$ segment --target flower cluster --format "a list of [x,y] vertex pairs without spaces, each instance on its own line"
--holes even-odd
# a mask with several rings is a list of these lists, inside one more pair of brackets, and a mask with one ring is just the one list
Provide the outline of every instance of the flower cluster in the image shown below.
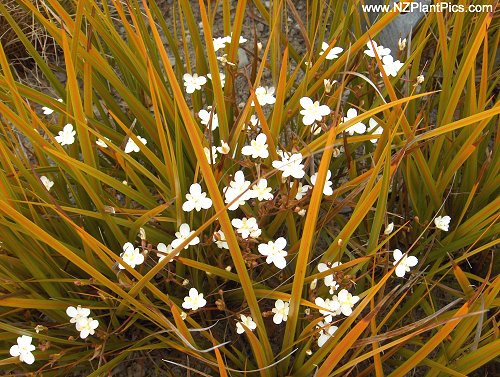
[[236,229],[237,233],[239,233],[243,239],[247,239],[249,237],[254,238],[258,238],[261,234],[261,229],[259,229],[256,218],[253,217],[249,218],[244,217],[241,219],[236,218],[231,221],[231,223]]
[[292,177],[298,179],[303,178],[305,174],[304,167],[302,163],[303,158],[301,153],[290,154],[286,152],[280,150],[276,152],[281,159],[282,160],[276,160],[272,162],[272,166],[278,170],[282,171],[282,178]]
[[315,304],[323,308],[319,312],[325,316],[325,321],[329,323],[332,322],[334,316],[342,314],[349,317],[352,313],[352,309],[359,300],[359,296],[354,296],[345,289],[341,289],[337,295],[333,295],[331,299],[324,299],[318,296],[315,300]]
[[[333,296],[334,291],[338,289],[339,285],[335,278],[334,274],[333,273],[324,277],[323,281],[324,281],[325,286],[329,287],[330,289],[330,294],[332,294]],[[339,262],[335,262],[329,266],[325,263],[319,263],[317,268],[320,273],[333,269],[343,264]]]
[[[404,63],[394,59],[391,54],[391,50],[382,46],[383,45],[379,45],[374,41],[369,41],[366,46],[367,46],[367,50],[364,51],[365,54],[370,57],[375,58],[376,54],[381,59],[383,64],[382,68],[386,75],[396,77],[398,74],[399,70],[403,67]],[[382,76],[382,73],[379,74]]]
[[91,317],[89,317],[90,313],[90,309],[86,308],[82,308],[79,304],[77,307],[70,306],[66,309],[66,313],[70,318],[70,323],[74,323],[76,327],[76,330],[80,332],[80,338],[85,339],[90,335],[94,335],[96,330],[99,325],[99,322]]

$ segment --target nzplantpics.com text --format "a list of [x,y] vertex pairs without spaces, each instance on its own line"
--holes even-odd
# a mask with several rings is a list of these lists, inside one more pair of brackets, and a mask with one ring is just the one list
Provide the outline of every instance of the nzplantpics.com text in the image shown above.
[[415,12],[415,11],[427,13],[432,12],[442,12],[446,11],[455,13],[466,12],[476,13],[481,12],[493,12],[493,4],[472,4],[468,5],[460,4],[453,4],[449,2],[442,2],[435,4],[426,4],[418,2],[397,2],[391,5],[389,4],[363,4],[361,9],[365,12],[379,12],[377,13],[386,12],[397,12],[404,13]]

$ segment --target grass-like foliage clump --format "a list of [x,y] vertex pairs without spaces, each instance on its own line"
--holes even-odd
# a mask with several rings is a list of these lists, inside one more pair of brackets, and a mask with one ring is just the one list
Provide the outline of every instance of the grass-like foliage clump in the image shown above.
[[[17,47],[13,55],[3,37],[0,58],[0,367],[5,373],[49,375],[127,375],[133,367],[138,375],[305,376],[404,376],[411,372],[428,376],[461,376],[486,372],[500,352],[497,318],[500,281],[493,256],[499,234],[498,65],[499,28],[493,12],[429,12],[409,35],[389,50],[377,37],[399,12],[382,13],[372,25],[358,1],[117,1],[19,0],[0,5],[1,17]],[[23,25],[27,16],[51,42],[59,62],[40,52]],[[37,86],[18,78],[15,68],[21,51],[36,67]]]

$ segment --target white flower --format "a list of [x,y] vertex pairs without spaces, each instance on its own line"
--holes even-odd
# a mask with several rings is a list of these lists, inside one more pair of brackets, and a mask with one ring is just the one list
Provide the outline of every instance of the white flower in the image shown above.
[[208,128],[209,124],[212,131],[218,128],[218,117],[216,113],[209,112],[203,109],[199,111],[198,116],[200,117],[201,121],[202,124],[207,126]]
[[229,40],[228,42],[227,37],[219,37],[217,38],[213,38],[213,42],[214,50],[215,52],[226,47],[224,46],[231,41]]
[[216,244],[218,248],[223,249],[229,249],[228,243],[227,243],[225,235],[222,230],[219,230],[213,234],[213,240]]
[[337,296],[333,296],[331,300],[337,300],[340,306],[339,309],[344,316],[349,316],[352,312],[352,307],[359,301],[359,297],[358,296],[354,296],[345,289],[342,289],[338,294]]
[[[129,242],[128,242],[123,245],[123,248],[124,252],[120,254],[120,256],[126,264],[127,264],[134,269],[136,265],[141,265],[144,261],[144,255],[140,253],[140,252],[139,248],[134,248],[133,244]],[[119,264],[118,268],[122,269],[126,268],[120,264]]]
[[260,236],[261,232],[258,226],[256,218],[252,217],[248,218],[243,217],[245,218],[239,219],[236,218],[231,221],[231,223],[236,229],[238,233],[240,233],[242,238],[246,240],[249,236],[252,238],[256,238]]
[[255,328],[256,330],[257,325],[252,319],[250,316],[246,316],[242,314],[240,315],[241,321],[242,322],[237,322],[236,325],[237,332],[238,334],[242,334],[245,332],[244,327],[245,327],[252,332]]
[[259,158],[257,157],[266,158],[269,156],[267,141],[267,137],[264,133],[260,133],[255,140],[251,140],[250,145],[244,146],[240,152],[244,155],[250,156],[253,158]]
[[31,344],[32,340],[32,337],[24,335],[17,338],[17,345],[11,346],[10,351],[10,355],[14,357],[19,356],[19,360],[27,364],[32,364],[35,360],[34,355],[31,353],[37,348]]
[[[365,132],[366,131],[366,127],[363,123],[359,122],[353,125],[352,125],[345,130],[348,134],[352,136],[355,133],[361,134]],[[347,112],[346,117],[342,117],[342,122],[341,124],[346,122],[353,118],[357,117],[357,110],[353,108],[350,108]]]
[[48,107],[44,106],[43,105],[42,110],[44,115],[49,115],[53,113],[54,111],[54,110]]
[[406,273],[410,271],[410,267],[414,267],[418,264],[418,260],[415,256],[411,256],[403,255],[402,251],[396,248],[393,252],[394,261],[393,264],[394,265],[398,264],[395,270],[396,276],[400,277],[404,277]]
[[[366,131],[369,132],[371,132],[372,135],[379,135],[383,133],[383,129],[382,126],[376,127],[378,126],[378,122],[375,119],[371,118],[369,120],[369,126]],[[374,138],[370,139],[370,141],[375,144],[378,140],[378,138]]]
[[216,163],[217,153],[217,147],[213,146],[212,145],[211,149],[204,147],[204,152],[206,157],[210,164],[214,164]]
[[423,75],[418,75],[416,79],[416,85],[418,85],[424,82],[425,78]]
[[289,312],[289,303],[280,299],[275,302],[275,308],[271,309],[274,314],[273,318],[273,322],[276,324],[280,324],[287,321],[287,319]]
[[[171,253],[174,248],[173,248],[171,244],[167,245],[166,245],[163,243],[159,243],[157,246],[157,251],[160,253],[157,253],[159,258],[158,263],[160,262]],[[179,255],[179,251],[176,255],[176,256]]]
[[304,217],[306,213],[306,209],[302,208],[304,209],[302,209],[297,212],[299,216],[303,217],[303,215]]
[[[328,170],[325,182],[323,189],[323,194],[326,196],[331,196],[333,193],[332,184],[334,184],[330,181],[331,175],[332,175],[330,170]],[[315,173],[311,178],[311,183],[315,186],[318,174],[319,173]]]
[[[308,185],[304,185],[300,182],[298,183],[297,192],[294,199],[299,200],[301,200],[307,193],[310,188],[310,186]],[[290,182],[290,187],[292,188],[294,183],[292,182]]]
[[230,147],[227,143],[222,140],[221,141],[221,146],[219,147],[217,147],[217,151],[222,154],[228,154],[230,151]]
[[[104,140],[100,138],[99,137],[96,141],[96,145],[97,145],[103,148],[108,148],[108,146]],[[104,139],[107,139],[105,140],[110,141],[110,139],[105,137]]]
[[[227,208],[230,210],[236,210],[240,205],[244,205],[247,200],[252,198],[252,192],[248,189],[250,185],[250,181],[246,181],[244,175],[243,171],[237,171],[234,176],[234,180],[230,182],[229,187],[224,187],[225,202],[226,204],[233,203]],[[240,197],[236,199],[239,195]]]
[[327,105],[320,105],[319,101],[314,102],[308,97],[302,97],[299,102],[303,109],[299,113],[304,116],[302,121],[304,125],[312,125],[316,121],[321,121],[323,117],[329,115],[331,110]]
[[318,311],[325,316],[324,320],[328,323],[331,323],[333,319],[333,316],[337,316],[341,313],[339,300],[333,299],[326,299],[326,300],[318,296],[315,300],[315,304],[323,308]]
[[80,338],[84,339],[88,337],[88,335],[94,335],[95,331],[99,324],[99,322],[91,317],[86,317],[84,318],[80,318],[76,323],[76,330],[81,332],[80,333]]
[[205,84],[207,80],[204,76],[198,76],[196,73],[192,75],[187,73],[183,75],[184,85],[186,88],[186,92],[190,94],[195,92],[197,90],[201,90],[201,86]]
[[[245,38],[241,35],[240,34],[239,40],[239,44],[243,44],[243,43],[247,42],[247,39]],[[227,43],[231,43],[232,39],[232,32],[231,35],[224,37],[227,39]]]
[[70,145],[74,143],[75,142],[75,138],[76,132],[73,128],[73,125],[68,123],[64,126],[63,130],[59,132],[58,136],[55,136],[56,141],[62,146],[66,145]]
[[265,262],[269,264],[273,263],[277,268],[282,269],[286,267],[286,262],[285,258],[288,254],[284,249],[287,243],[285,238],[280,237],[275,241],[270,241],[266,244],[259,244],[258,249],[259,253],[267,257]]
[[50,180],[50,179],[45,176],[41,176],[40,179],[43,185],[46,187],[47,191],[50,191],[51,188],[54,184],[54,182]]
[[189,295],[184,298],[184,302],[182,303],[182,307],[185,309],[197,310],[198,309],[205,306],[207,302],[203,297],[203,293],[198,293],[197,289],[193,288],[192,287],[189,291]]
[[[224,87],[225,83],[225,74],[221,72],[219,72],[220,82],[221,82],[221,86]],[[211,81],[212,79],[212,75],[209,73],[208,72],[207,76]]]
[[250,123],[253,127],[258,128],[260,125],[260,121],[256,115],[254,114],[252,114],[249,121],[250,121]]
[[[177,238],[173,240],[171,244],[174,250],[176,248],[195,232],[191,231],[189,225],[185,223],[184,223],[179,226],[179,231],[174,234]],[[184,249],[186,249],[191,245],[197,245],[200,241],[199,236],[195,236],[185,247],[184,245]]]
[[88,317],[90,314],[90,309],[86,308],[82,308],[80,304],[76,307],[70,306],[66,309],[66,313],[70,318],[70,323],[76,323],[79,319]]
[[442,231],[447,231],[449,230],[449,226],[451,219],[451,217],[449,216],[439,216],[434,219],[435,226],[439,229],[444,230]]
[[182,208],[184,212],[190,212],[194,209],[199,212],[202,208],[204,209],[208,209],[212,207],[212,199],[208,198],[206,193],[202,191],[202,187],[197,183],[195,183],[190,186],[189,192],[186,196],[187,201],[183,203]]
[[[378,44],[374,41],[368,41],[367,45],[367,50],[364,51],[365,54],[373,58],[375,57],[375,50],[380,59],[381,58],[386,55],[388,55],[392,52],[389,48],[385,48],[381,45],[376,45]],[[373,42],[373,47],[372,45]]]
[[[339,285],[335,279],[335,278],[334,274],[331,274],[324,277],[324,285],[330,288],[330,294],[334,294],[332,293],[339,288]],[[336,262],[330,265],[330,267],[325,263],[319,263],[318,266],[318,271],[321,273],[328,270],[332,269],[342,264],[340,262]]]
[[[275,87],[259,87],[255,89],[255,93],[258,103],[262,106],[266,105],[267,104],[273,104],[277,101],[273,95],[275,91]],[[254,101],[252,101],[251,106],[255,106]]]
[[265,200],[269,200],[273,199],[272,188],[267,186],[267,180],[263,178],[261,178],[256,184],[252,186],[251,194],[253,198],[257,198],[260,201]]
[[[387,55],[382,58],[383,68],[387,76],[391,76],[396,77],[398,73],[399,70],[403,67],[404,63],[403,63],[398,60],[394,61],[393,57],[391,55]],[[381,75],[382,77],[382,72]]]
[[303,178],[305,174],[304,170],[304,166],[305,165],[301,164],[302,160],[302,153],[297,153],[289,155],[287,152],[277,151],[278,155],[281,157],[281,161],[273,161],[272,166],[277,169],[282,171],[282,177],[285,178],[291,176],[297,179]]
[[[44,115],[49,115],[53,113],[54,111],[54,110],[48,107],[44,106],[43,105],[42,110]],[[60,98],[56,100],[59,102],[63,102],[64,101]]]
[[[140,146],[136,144],[134,140],[133,139],[129,137],[126,145],[124,151],[125,153],[138,152],[140,151]],[[146,139],[141,137],[142,136],[137,136],[137,139],[144,145],[148,144]]]
[[[330,324],[330,325],[324,322],[319,322],[317,326],[318,327],[322,328],[320,332],[320,335],[318,339],[318,346],[321,347],[325,344],[327,340],[331,338],[333,335],[338,329],[338,327]],[[328,325],[328,327],[324,327]]]
[[[330,50],[325,58],[327,60],[332,60],[338,58],[338,54],[339,54],[343,52],[343,48],[337,47],[332,47],[332,49]],[[327,42],[323,42],[322,45],[322,51],[320,52],[320,56],[321,55],[328,49],[329,45]]]

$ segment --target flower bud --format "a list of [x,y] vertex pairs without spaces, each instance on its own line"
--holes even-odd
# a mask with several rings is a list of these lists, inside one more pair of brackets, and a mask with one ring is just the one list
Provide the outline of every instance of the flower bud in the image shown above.
[[399,38],[398,43],[399,50],[402,51],[406,48],[407,39],[405,38],[403,39]]
[[324,79],[324,83],[325,91],[326,93],[330,93],[332,89],[332,83],[330,79]]
[[387,235],[391,234],[394,228],[394,223],[392,222],[389,224],[388,224],[384,231],[384,234]]
[[311,282],[310,287],[311,291],[312,290],[316,289],[317,285],[317,281],[319,280],[315,279]]

